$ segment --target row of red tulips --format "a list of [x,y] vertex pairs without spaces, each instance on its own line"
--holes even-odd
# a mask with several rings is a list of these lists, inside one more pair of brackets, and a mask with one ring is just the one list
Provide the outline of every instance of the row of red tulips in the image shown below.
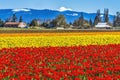
[[100,46],[94,45],[89,45],[91,46],[67,47],[52,47],[32,48],[18,48],[4,49],[0,50],[0,80],[2,79],[7,80],[120,80],[120,45],[104,45]]

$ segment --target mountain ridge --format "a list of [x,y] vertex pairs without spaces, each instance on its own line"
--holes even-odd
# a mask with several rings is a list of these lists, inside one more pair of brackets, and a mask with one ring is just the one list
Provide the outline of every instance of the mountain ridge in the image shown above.
[[[81,13],[83,13],[84,17],[84,19],[88,20],[91,19],[92,19],[93,22],[96,15],[96,13],[92,13],[82,12],[68,10],[62,11],[57,10],[43,9],[39,10],[39,9],[23,8],[24,9],[0,9],[0,18],[4,20],[4,21],[8,18],[10,17],[15,13],[18,19],[19,19],[20,15],[21,16],[23,17],[23,21],[28,23],[33,19],[39,19],[43,21],[46,20],[50,19],[54,19],[57,15],[62,14],[66,17],[66,21],[69,23],[72,22],[77,19],[81,16]],[[109,15],[109,18],[110,22],[113,22],[113,15]],[[103,15],[102,12],[101,15]]]

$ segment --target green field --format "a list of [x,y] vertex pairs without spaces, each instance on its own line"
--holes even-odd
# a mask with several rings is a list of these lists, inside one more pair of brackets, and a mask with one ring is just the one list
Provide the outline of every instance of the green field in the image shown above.
[[0,28],[0,33],[45,33],[43,32],[47,33],[60,32],[60,33],[65,32],[120,32],[120,30],[104,29],[98,29],[100,30],[96,29],[98,30],[88,29],[65,29],[61,30],[57,29],[59,30],[55,29],[41,29],[27,28]]

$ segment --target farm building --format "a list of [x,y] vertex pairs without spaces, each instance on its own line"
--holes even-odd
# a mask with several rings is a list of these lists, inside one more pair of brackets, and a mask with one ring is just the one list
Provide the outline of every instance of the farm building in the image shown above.
[[25,28],[27,26],[26,23],[22,22],[6,22],[4,25],[4,27],[17,28]]
[[99,24],[95,25],[95,28],[98,29],[111,29],[113,27],[111,26],[106,23],[97,23]]
[[61,30],[65,29],[62,27],[57,27],[56,29]]

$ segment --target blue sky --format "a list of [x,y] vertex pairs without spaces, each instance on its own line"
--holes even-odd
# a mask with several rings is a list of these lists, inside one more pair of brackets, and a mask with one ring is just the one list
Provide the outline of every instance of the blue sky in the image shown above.
[[91,12],[96,12],[97,8],[98,9],[102,10],[100,11],[103,12],[104,8],[109,8],[110,12],[110,14],[116,14],[116,12],[120,10],[120,4],[119,6],[120,0],[0,0],[0,9],[11,9],[22,8],[26,8],[41,9],[53,9],[55,10],[61,8],[59,7],[63,7],[60,9],[71,9],[75,11],[81,11],[88,12],[93,13]]

